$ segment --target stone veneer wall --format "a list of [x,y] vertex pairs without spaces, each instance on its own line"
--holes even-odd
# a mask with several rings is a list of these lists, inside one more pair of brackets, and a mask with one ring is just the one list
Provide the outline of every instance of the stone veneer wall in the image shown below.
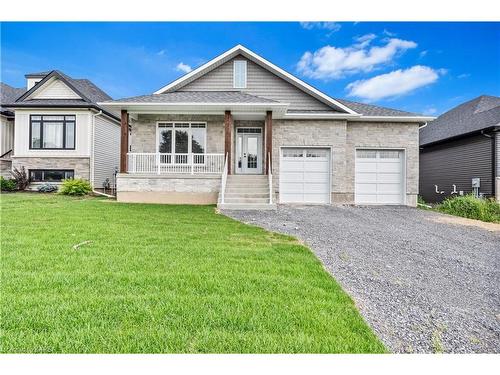
[[218,195],[220,188],[221,180],[221,176],[215,175],[177,175],[143,176],[123,174],[118,174],[117,179],[117,200],[123,202],[161,203],[182,204],[213,204],[217,203]]
[[224,116],[214,115],[139,115],[137,120],[131,120],[131,144],[132,152],[145,153],[152,153],[156,152],[157,143],[156,138],[157,121],[198,121],[207,123],[207,153],[224,153]]
[[12,157],[12,168],[16,168],[20,169],[23,165],[27,171],[31,169],[70,169],[74,170],[75,178],[82,178],[90,181],[90,164],[88,156],[79,158],[74,157],[70,158],[60,157]]

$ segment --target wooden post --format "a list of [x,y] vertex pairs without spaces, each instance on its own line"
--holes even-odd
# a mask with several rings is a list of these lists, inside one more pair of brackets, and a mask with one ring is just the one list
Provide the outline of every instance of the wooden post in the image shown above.
[[224,124],[224,131],[225,137],[224,148],[224,152],[225,156],[227,153],[228,161],[228,174],[231,174],[232,166],[231,162],[232,144],[232,138],[233,120],[232,115],[230,111],[225,111]]
[[266,174],[269,174],[269,166],[272,161],[272,111],[267,111],[266,113],[265,124],[265,135],[266,143],[265,150],[266,170]]
[[129,126],[128,128],[129,118],[127,110],[121,110],[121,133],[120,156],[120,173],[127,173],[127,162],[128,144]]

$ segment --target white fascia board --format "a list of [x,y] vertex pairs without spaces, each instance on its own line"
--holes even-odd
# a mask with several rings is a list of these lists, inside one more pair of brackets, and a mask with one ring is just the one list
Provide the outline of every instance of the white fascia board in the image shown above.
[[370,122],[376,121],[385,122],[383,121],[390,122],[426,122],[434,120],[437,117],[427,116],[361,116],[357,119],[352,119],[353,122],[358,120],[363,121],[372,121]]
[[330,104],[342,109],[351,114],[356,114],[358,113],[325,94],[277,66],[241,45],[237,45],[229,50],[194,70],[153,93],[156,94],[160,94],[185,81],[220,61],[233,54],[243,53],[250,57],[251,59],[259,62],[259,63],[275,73],[284,77],[295,85],[304,89],[314,96],[322,99]]
[[284,117],[286,119],[352,119],[358,119],[362,116],[358,114],[326,113],[286,113]]

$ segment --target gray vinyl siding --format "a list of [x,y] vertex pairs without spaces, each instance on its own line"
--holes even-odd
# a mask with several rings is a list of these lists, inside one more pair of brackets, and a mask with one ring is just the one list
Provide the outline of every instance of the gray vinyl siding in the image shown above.
[[[457,191],[463,190],[465,194],[472,192],[471,183],[472,178],[480,177],[480,192],[489,197],[493,195],[493,139],[478,135],[433,146],[424,147],[420,155],[420,175],[419,192],[426,202],[434,203],[439,202],[451,194],[453,184],[457,185]],[[438,190],[446,192],[443,194],[436,194],[434,185],[438,185]]]
[[[209,72],[176,91],[242,91],[254,95],[290,104],[289,110],[332,110],[332,108],[265,69],[253,62],[240,55]],[[247,60],[247,89],[235,89],[233,86],[233,62],[235,59],[240,60]]]
[[98,116],[95,120],[94,147],[94,188],[99,189],[103,188],[103,183],[108,177],[111,185],[113,186],[114,173],[115,169],[119,167],[120,155],[120,126],[113,122],[102,116]]
[[[500,178],[500,131],[496,131],[498,132],[494,133],[495,137],[496,153],[495,159],[496,165],[496,171],[495,176]],[[500,193],[500,192],[496,192],[499,193]]]

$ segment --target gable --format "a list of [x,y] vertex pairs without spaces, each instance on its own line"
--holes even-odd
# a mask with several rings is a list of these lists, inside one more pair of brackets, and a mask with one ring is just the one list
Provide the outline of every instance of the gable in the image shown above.
[[62,81],[59,79],[54,79],[46,83],[30,95],[29,99],[83,99]]
[[[239,55],[217,67],[177,90],[178,91],[241,91],[249,94],[290,104],[289,109],[294,110],[334,111],[334,109],[269,71],[252,61],[241,55]],[[233,88],[233,64],[234,60],[247,60],[247,87],[240,89]]]

